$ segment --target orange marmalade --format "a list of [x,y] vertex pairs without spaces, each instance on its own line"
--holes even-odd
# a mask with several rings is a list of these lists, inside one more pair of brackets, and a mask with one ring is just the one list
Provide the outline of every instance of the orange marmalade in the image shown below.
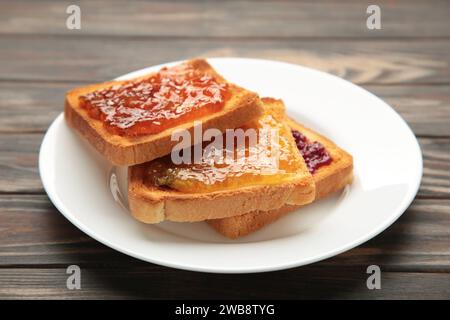
[[230,94],[226,83],[221,83],[211,75],[194,69],[188,63],[169,68],[163,68],[158,72],[146,78],[122,82],[107,88],[89,93],[80,97],[80,104],[88,113],[90,117],[102,121],[105,127],[110,133],[125,136],[135,136],[158,133],[166,129],[213,113],[221,110]]
[[[261,117],[242,127],[243,130],[252,129],[256,130],[258,143],[241,145],[235,144],[233,161],[225,162],[211,161],[211,157],[204,153],[199,161],[195,163],[174,165],[170,155],[144,164],[145,168],[144,183],[149,186],[157,185],[161,187],[166,187],[183,192],[196,193],[217,191],[249,186],[275,184],[289,180],[305,169],[296,145],[289,128],[277,120],[275,115],[266,110]],[[226,134],[223,134],[223,149],[219,153],[223,155],[229,151],[226,145]],[[275,133],[276,138],[274,141],[272,134],[266,135],[261,132],[268,132]],[[271,139],[269,143],[263,140]],[[275,158],[276,163],[272,162]]]

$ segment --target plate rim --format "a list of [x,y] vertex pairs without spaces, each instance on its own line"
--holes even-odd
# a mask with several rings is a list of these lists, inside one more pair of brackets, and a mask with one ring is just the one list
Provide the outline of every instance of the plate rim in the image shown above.
[[[330,258],[352,249],[373,238],[391,226],[406,210],[414,200],[420,186],[423,174],[423,155],[418,141],[414,133],[408,124],[391,106],[369,91],[349,81],[332,74],[322,71],[303,66],[281,61],[266,59],[231,57],[221,57],[219,58],[206,58],[211,62],[225,60],[236,60],[278,64],[293,68],[301,69],[320,74],[323,76],[334,78],[349,85],[355,89],[363,91],[371,96],[387,107],[396,118],[404,124],[409,133],[413,138],[415,150],[417,153],[418,167],[414,178],[415,184],[405,195],[395,211],[394,209],[389,219],[385,219],[384,222],[370,232],[363,235],[358,238],[328,252],[313,256],[308,259],[297,260],[290,263],[272,264],[269,266],[260,266],[260,265],[248,267],[220,268],[203,267],[186,263],[176,263],[148,257],[132,251],[125,247],[117,245],[97,234],[90,228],[79,222],[54,191],[49,179],[44,175],[45,169],[45,157],[48,157],[48,152],[44,152],[49,145],[49,140],[52,139],[52,132],[57,129],[58,122],[64,122],[64,112],[61,112],[52,122],[44,136],[39,151],[39,174],[45,191],[51,201],[61,214],[80,230],[95,240],[115,250],[140,260],[168,267],[184,270],[211,273],[253,273],[268,272],[289,269],[310,264]],[[186,60],[180,60],[147,67],[127,73],[113,80],[130,78],[135,74],[146,72],[167,65],[175,64]]]

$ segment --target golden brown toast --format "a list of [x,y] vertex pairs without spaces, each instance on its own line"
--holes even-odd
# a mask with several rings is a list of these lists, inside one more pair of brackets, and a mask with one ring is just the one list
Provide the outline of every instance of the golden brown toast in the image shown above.
[[[328,139],[312,130],[305,127],[291,119],[287,118],[286,122],[291,128],[300,132],[304,135],[311,141],[317,141],[323,145],[331,156],[332,160],[330,164],[321,167],[312,174],[316,187],[316,200],[320,199],[340,190],[353,181],[353,161],[352,156]],[[247,235],[258,230],[300,207],[297,205],[290,205],[286,204],[280,208],[268,211],[260,210],[242,215],[219,219],[207,220],[208,224],[221,234],[232,239]],[[270,100],[263,98],[264,103],[280,104],[282,100]]]
[[[164,220],[183,222],[201,221],[210,219],[230,217],[258,210],[264,211],[277,209],[286,204],[299,205],[310,203],[315,197],[315,184],[309,172],[303,159],[297,151],[297,148],[289,127],[283,122],[278,121],[279,117],[285,118],[284,110],[267,105],[259,121],[267,118],[276,119],[276,125],[280,127],[285,134],[284,140],[289,147],[289,154],[292,158],[292,163],[296,163],[294,174],[290,175],[268,175],[260,182],[248,185],[243,184],[241,178],[236,178],[229,188],[224,186],[215,191],[197,192],[198,187],[193,187],[189,183],[190,192],[181,192],[172,188],[162,187],[156,183],[148,184],[146,178],[149,168],[164,160],[158,159],[149,163],[130,167],[128,173],[129,184],[128,193],[130,209],[136,219],[146,223],[157,223]],[[207,172],[210,167],[202,167]],[[161,172],[160,168],[154,172]],[[269,179],[271,183],[266,183]]]
[[[171,133],[176,130],[185,129],[193,135],[193,121],[183,123],[155,134],[151,134],[139,136],[124,136],[112,134],[104,128],[104,123],[89,116],[88,112],[80,106],[80,97],[89,93],[125,83],[127,81],[111,81],[103,83],[90,85],[71,90],[66,94],[65,105],[65,118],[68,124],[84,137],[103,155],[111,162],[116,165],[132,165],[149,161],[168,154],[177,143],[176,141],[171,141]],[[225,103],[224,107],[220,110],[211,114],[195,119],[202,122],[202,129],[216,128],[222,131],[228,128],[236,128],[260,115],[262,110],[261,102],[257,94],[230,83],[221,76],[203,59],[196,59],[185,62],[197,70],[213,77],[220,83],[227,83],[231,96]],[[136,81],[152,76],[154,73],[134,79]]]

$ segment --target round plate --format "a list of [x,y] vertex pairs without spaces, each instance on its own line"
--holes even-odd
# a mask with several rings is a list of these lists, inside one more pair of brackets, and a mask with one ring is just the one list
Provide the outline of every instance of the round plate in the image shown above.
[[[271,271],[304,265],[330,257],[350,249],[370,239],[391,225],[407,208],[417,192],[422,174],[422,156],[417,140],[405,121],[389,106],[371,93],[338,77],[304,67],[274,61],[234,58],[208,59],[217,71],[230,81],[264,96],[283,98],[288,114],[296,120],[320,132],[353,155],[355,178],[354,183],[341,193],[309,205],[242,239],[229,240],[218,234],[205,223],[180,223],[166,222],[155,225],[147,225],[134,220],[126,208],[126,168],[114,168],[89,145],[67,126],[61,114],[52,124],[45,137],[40,150],[39,167],[42,181],[48,195],[60,212],[76,226],[91,237],[114,249],[139,259],[169,267],[206,272],[237,273]],[[158,70],[163,64],[131,73],[119,79],[127,79]]]

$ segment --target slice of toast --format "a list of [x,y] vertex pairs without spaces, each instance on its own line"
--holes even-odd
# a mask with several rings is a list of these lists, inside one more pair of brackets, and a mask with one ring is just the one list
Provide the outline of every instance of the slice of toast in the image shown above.
[[[181,222],[192,222],[218,218],[230,217],[258,210],[264,211],[277,209],[286,204],[299,205],[310,203],[315,197],[315,183],[303,159],[297,151],[297,148],[289,127],[283,122],[278,121],[280,115],[285,120],[284,111],[265,104],[263,114],[259,119],[261,124],[265,118],[276,119],[276,125],[280,127],[280,132],[286,134],[282,137],[290,149],[286,149],[292,157],[292,161],[296,166],[293,174],[273,175],[264,176],[272,182],[259,182],[260,175],[254,176],[258,183],[250,184],[243,183],[242,176],[223,181],[234,181],[230,188],[225,182],[220,182],[222,187],[215,191],[197,192],[199,188],[189,184],[190,191],[168,188],[157,184],[158,179],[154,180],[149,184],[147,179],[149,172],[167,172],[154,165],[162,163],[163,159],[158,159],[148,163],[130,167],[128,173],[128,194],[130,211],[136,219],[146,223],[156,223],[166,220]],[[215,167],[203,166],[201,173],[214,171]],[[260,165],[257,163],[252,163],[252,167]],[[152,171],[148,168],[158,168]],[[167,161],[171,161],[169,157]]]
[[[126,83],[128,81],[111,81],[103,83],[90,85],[74,89],[68,92],[65,99],[65,118],[68,124],[84,137],[104,156],[112,163],[116,165],[132,165],[149,161],[168,154],[177,143],[176,141],[171,141],[171,133],[176,130],[185,129],[192,135],[194,126],[193,121],[185,122],[157,133],[137,136],[124,136],[113,134],[105,129],[103,121],[95,119],[88,114],[87,110],[81,107],[79,98],[93,92]],[[193,69],[211,76],[219,83],[227,83],[230,97],[225,103],[222,109],[194,120],[201,121],[203,129],[216,128],[222,131],[228,128],[235,128],[259,116],[262,111],[261,102],[257,94],[230,83],[221,76],[203,59],[196,59],[185,62]],[[148,75],[134,79],[133,81],[143,80],[155,74],[153,73]]]
[[[307,137],[309,141],[316,141],[322,144],[331,156],[332,160],[330,164],[320,167],[312,174],[316,187],[316,200],[320,199],[342,189],[347,185],[351,183],[353,179],[353,161],[352,156],[328,139],[321,135],[288,118],[287,123],[293,129],[298,131]],[[208,224],[221,234],[229,238],[233,239],[250,234],[277,220],[287,214],[299,208],[300,206],[287,204],[278,209],[266,211],[260,210],[242,215],[219,219],[207,220]],[[272,100],[271,104],[282,104],[281,100]],[[269,103],[269,100],[263,98],[264,103]]]

